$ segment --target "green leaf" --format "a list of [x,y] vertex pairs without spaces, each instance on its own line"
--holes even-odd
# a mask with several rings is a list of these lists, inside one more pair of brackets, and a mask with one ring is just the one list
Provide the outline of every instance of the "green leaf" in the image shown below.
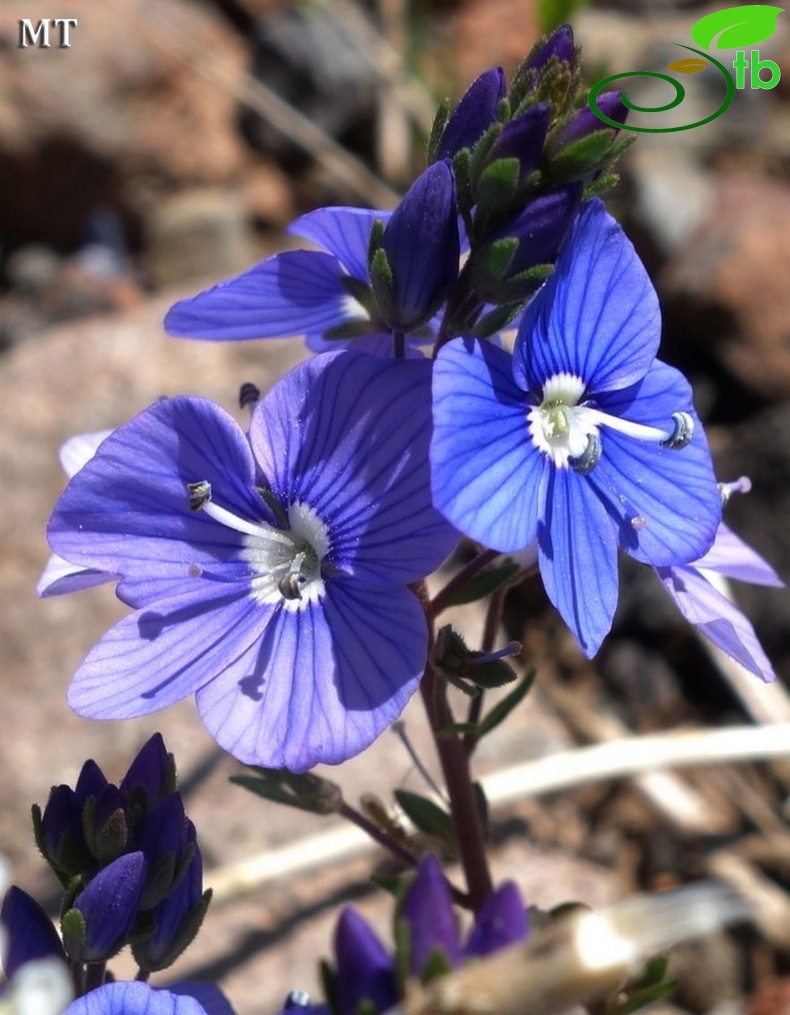
[[445,98],[441,102],[435,115],[427,147],[427,161],[429,165],[436,161],[438,149],[449,117],[451,106],[451,102],[449,98]]
[[509,715],[525,698],[534,683],[536,673],[535,669],[530,669],[522,681],[500,701],[490,709],[477,726],[476,742],[499,726]]
[[266,799],[302,810],[323,815],[337,813],[343,803],[342,792],[336,784],[311,773],[295,774],[283,769],[268,769],[253,766],[256,776],[245,775],[231,776],[229,781],[241,786]]
[[676,987],[676,982],[667,978],[667,969],[668,963],[666,957],[659,955],[650,959],[646,964],[644,974],[636,980],[630,982],[607,1002],[605,1007],[606,1015],[628,1015],[658,1000],[664,999],[672,994]]
[[471,658],[470,665],[464,669],[462,676],[477,686],[484,689],[493,689],[511,683],[517,679],[517,675],[511,666],[502,659],[496,659],[483,663],[474,662],[476,656],[482,655],[482,653],[470,653]]
[[486,314],[470,329],[469,334],[475,337],[486,339],[507,328],[519,314],[523,307],[523,301],[508,303],[494,309]]
[[552,160],[545,172],[552,188],[560,183],[580,178],[597,169],[606,157],[613,140],[614,132],[613,128],[603,127],[564,147]]
[[455,833],[452,819],[448,813],[432,801],[418,794],[405,790],[395,790],[394,795],[398,804],[406,815],[419,830],[437,839],[455,850]]
[[82,963],[84,954],[86,935],[86,924],[84,916],[79,909],[71,908],[61,917],[61,930],[64,948],[69,959],[77,963]]
[[448,607],[460,605],[481,599],[489,595],[512,578],[519,570],[519,566],[515,563],[510,561],[502,565],[480,571],[451,593],[444,604]]
[[481,296],[488,298],[489,294],[503,279],[518,249],[519,242],[516,237],[503,237],[484,246],[473,253],[471,257],[470,270],[473,288]]
[[715,39],[717,49],[743,48],[757,44],[769,38],[775,30],[777,16],[784,9],[769,5],[749,4],[714,12],[699,19],[692,28],[691,37],[696,44],[706,49],[710,49]]
[[485,167],[474,187],[474,199],[478,209],[478,216],[489,217],[501,214],[511,208],[518,189],[520,170],[519,158],[510,157],[496,160]]

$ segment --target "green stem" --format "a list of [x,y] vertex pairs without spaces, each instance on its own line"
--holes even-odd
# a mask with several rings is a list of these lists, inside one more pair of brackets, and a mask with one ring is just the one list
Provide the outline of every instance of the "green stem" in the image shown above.
[[[481,651],[486,654],[493,651],[501,619],[507,587],[503,586],[496,590],[492,595],[488,605],[481,646]],[[484,699],[484,690],[481,688],[478,694],[471,700],[467,717],[467,723],[476,725],[480,721]],[[467,755],[471,756],[477,742],[474,734],[468,732],[464,737],[464,745]]]

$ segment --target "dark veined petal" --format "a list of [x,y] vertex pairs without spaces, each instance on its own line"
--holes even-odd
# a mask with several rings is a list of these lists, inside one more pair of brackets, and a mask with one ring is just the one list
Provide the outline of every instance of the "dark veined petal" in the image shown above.
[[660,313],[656,293],[633,247],[615,220],[607,212],[598,199],[588,204],[565,239],[554,273],[526,309],[520,325],[514,355],[514,378],[521,387],[539,395],[547,379],[565,371],[584,380],[588,395],[628,387],[645,376],[656,354],[660,339]]
[[215,500],[241,516],[255,521],[265,516],[264,504],[255,493],[254,461],[245,435],[230,415],[206,400],[183,397],[159,401],[107,437],[96,454],[72,479],[53,510],[48,532],[53,550],[77,566],[132,579],[134,592],[122,597],[136,606],[179,592],[200,579],[190,575],[205,573],[218,580],[245,580],[250,568],[237,558],[242,536],[200,512],[190,511],[186,484],[206,480],[212,484]]
[[370,583],[408,583],[424,577],[436,568],[457,542],[457,534],[432,505],[428,453],[431,428],[430,401],[430,364],[428,360],[390,360],[349,351],[304,362],[289,373],[258,404],[251,422],[250,439],[264,475],[283,504],[308,503],[331,531],[331,564]]
[[513,881],[508,881],[487,896],[475,917],[475,921],[464,949],[465,955],[481,957],[525,939],[528,932],[528,921],[524,903],[518,888]]
[[269,258],[238,276],[220,283],[190,298],[178,301],[168,312],[164,321],[165,331],[175,337],[216,340],[234,340],[284,337],[325,331],[341,324],[368,319],[367,312],[348,294],[341,280],[346,273],[334,255],[314,251],[289,251]]
[[602,435],[603,457],[589,477],[614,516],[619,519],[620,547],[637,559],[655,566],[667,566],[695,561],[707,551],[713,542],[721,517],[721,501],[702,425],[693,412],[691,387],[680,372],[660,361],[656,361],[641,384],[633,390],[613,393],[600,400],[600,406],[604,411],[633,421],[671,430],[673,411],[690,412],[695,421],[693,437],[688,446],[679,450],[669,450],[656,444],[637,440],[607,428]]
[[598,650],[603,639],[610,630],[618,596],[618,573],[616,529],[604,506],[589,484],[589,476],[581,476],[569,469],[551,468],[545,500],[545,516],[539,527],[539,565],[546,592],[588,657],[592,657]]
[[695,568],[714,571],[733,579],[770,587],[783,587],[784,583],[772,567],[754,550],[723,523],[719,527],[712,547],[703,557],[693,563]]
[[511,355],[489,343],[457,338],[440,349],[433,371],[434,431],[431,447],[434,503],[460,531],[496,550],[511,551],[523,548],[535,538],[541,506],[545,463],[529,442],[526,419],[527,403],[525,394],[512,381]]
[[257,649],[235,657],[234,662],[197,693],[197,707],[204,724],[220,745],[244,763],[303,771],[319,763],[337,764],[361,752],[398,717],[417,687],[427,659],[427,625],[417,599],[408,589],[396,587],[384,591],[340,578],[328,585],[321,601],[303,605],[299,611],[282,609],[273,616]]
[[759,678],[767,682],[775,680],[775,673],[758,640],[751,623],[732,602],[710,584],[708,580],[693,567],[656,568],[664,587],[685,618],[716,646]]
[[[119,981],[104,985],[91,991],[70,1004],[63,1015],[210,1015],[206,1008],[194,997],[186,993],[180,994],[161,988],[155,988],[145,983],[136,981]],[[224,1015],[223,1009],[215,1009],[217,1015]],[[232,1008],[224,1009],[232,1014]]]
[[230,594],[227,586],[219,584],[210,588],[214,598],[183,597],[165,601],[129,614],[110,629],[94,647],[77,671],[69,688],[68,704],[78,714],[95,719],[118,719],[149,714],[182,699],[227,670],[237,673],[244,660],[254,658],[271,610],[252,599],[246,589]]
[[339,206],[319,208],[299,218],[288,227],[288,232],[309,240],[336,257],[350,275],[363,282],[368,282],[368,248],[371,230],[375,220],[379,219],[386,225],[393,212]]

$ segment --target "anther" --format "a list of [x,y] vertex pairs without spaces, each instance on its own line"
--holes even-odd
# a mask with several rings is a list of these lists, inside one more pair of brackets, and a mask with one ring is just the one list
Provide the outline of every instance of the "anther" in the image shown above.
[[512,640],[502,649],[482,655],[475,655],[470,657],[467,661],[470,666],[482,665],[504,658],[515,656],[521,653],[523,646],[519,641]]
[[310,1006],[310,997],[308,993],[298,989],[290,991],[285,1000],[284,1005],[284,1009],[297,1008],[305,1008]]
[[207,480],[187,484],[188,497],[189,507],[191,511],[195,512],[202,509],[210,502],[212,495],[212,486]]
[[246,382],[241,385],[239,392],[239,405],[242,410],[255,405],[260,398],[261,393],[259,388],[254,384],[250,382]]
[[719,483],[717,484],[720,495],[722,506],[726,506],[733,493],[741,493],[745,494],[750,492],[752,488],[751,480],[746,476],[741,476],[738,480],[728,483]]
[[568,464],[574,471],[581,475],[588,475],[599,464],[602,454],[602,447],[599,435],[594,433],[589,433],[586,447],[582,454],[576,457],[568,457]]
[[667,439],[660,441],[660,446],[664,447],[671,450],[679,450],[684,448],[688,445],[692,438],[694,430],[694,419],[688,412],[682,411],[672,413],[672,419],[674,426],[672,433]]

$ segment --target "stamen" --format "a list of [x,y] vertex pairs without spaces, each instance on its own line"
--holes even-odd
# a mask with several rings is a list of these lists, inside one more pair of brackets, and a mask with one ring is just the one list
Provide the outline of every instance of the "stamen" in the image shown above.
[[193,483],[188,483],[189,505],[192,511],[203,510],[205,514],[221,524],[240,533],[259,538],[263,538],[290,547],[294,543],[285,534],[265,523],[252,523],[211,502],[212,492],[211,484],[204,480]]
[[673,450],[679,450],[685,448],[691,440],[694,430],[694,422],[693,418],[689,413],[681,411],[672,414],[672,418],[675,425],[672,436],[667,440],[660,442],[661,446]]
[[244,382],[241,386],[239,392],[239,405],[241,409],[245,409],[254,406],[260,398],[261,394],[260,390],[256,385],[251,382]]
[[742,476],[738,480],[728,483],[719,483],[718,486],[722,504],[725,507],[733,493],[740,493],[745,494],[750,492],[752,488],[752,484],[750,478],[746,476]]
[[568,458],[568,465],[576,472],[581,475],[588,475],[599,464],[602,454],[602,446],[600,436],[596,433],[590,433],[588,438],[587,445],[584,451],[580,456]]
[[512,640],[502,649],[481,655],[471,656],[467,661],[469,666],[483,665],[499,659],[515,656],[521,653],[523,646],[519,641]]

